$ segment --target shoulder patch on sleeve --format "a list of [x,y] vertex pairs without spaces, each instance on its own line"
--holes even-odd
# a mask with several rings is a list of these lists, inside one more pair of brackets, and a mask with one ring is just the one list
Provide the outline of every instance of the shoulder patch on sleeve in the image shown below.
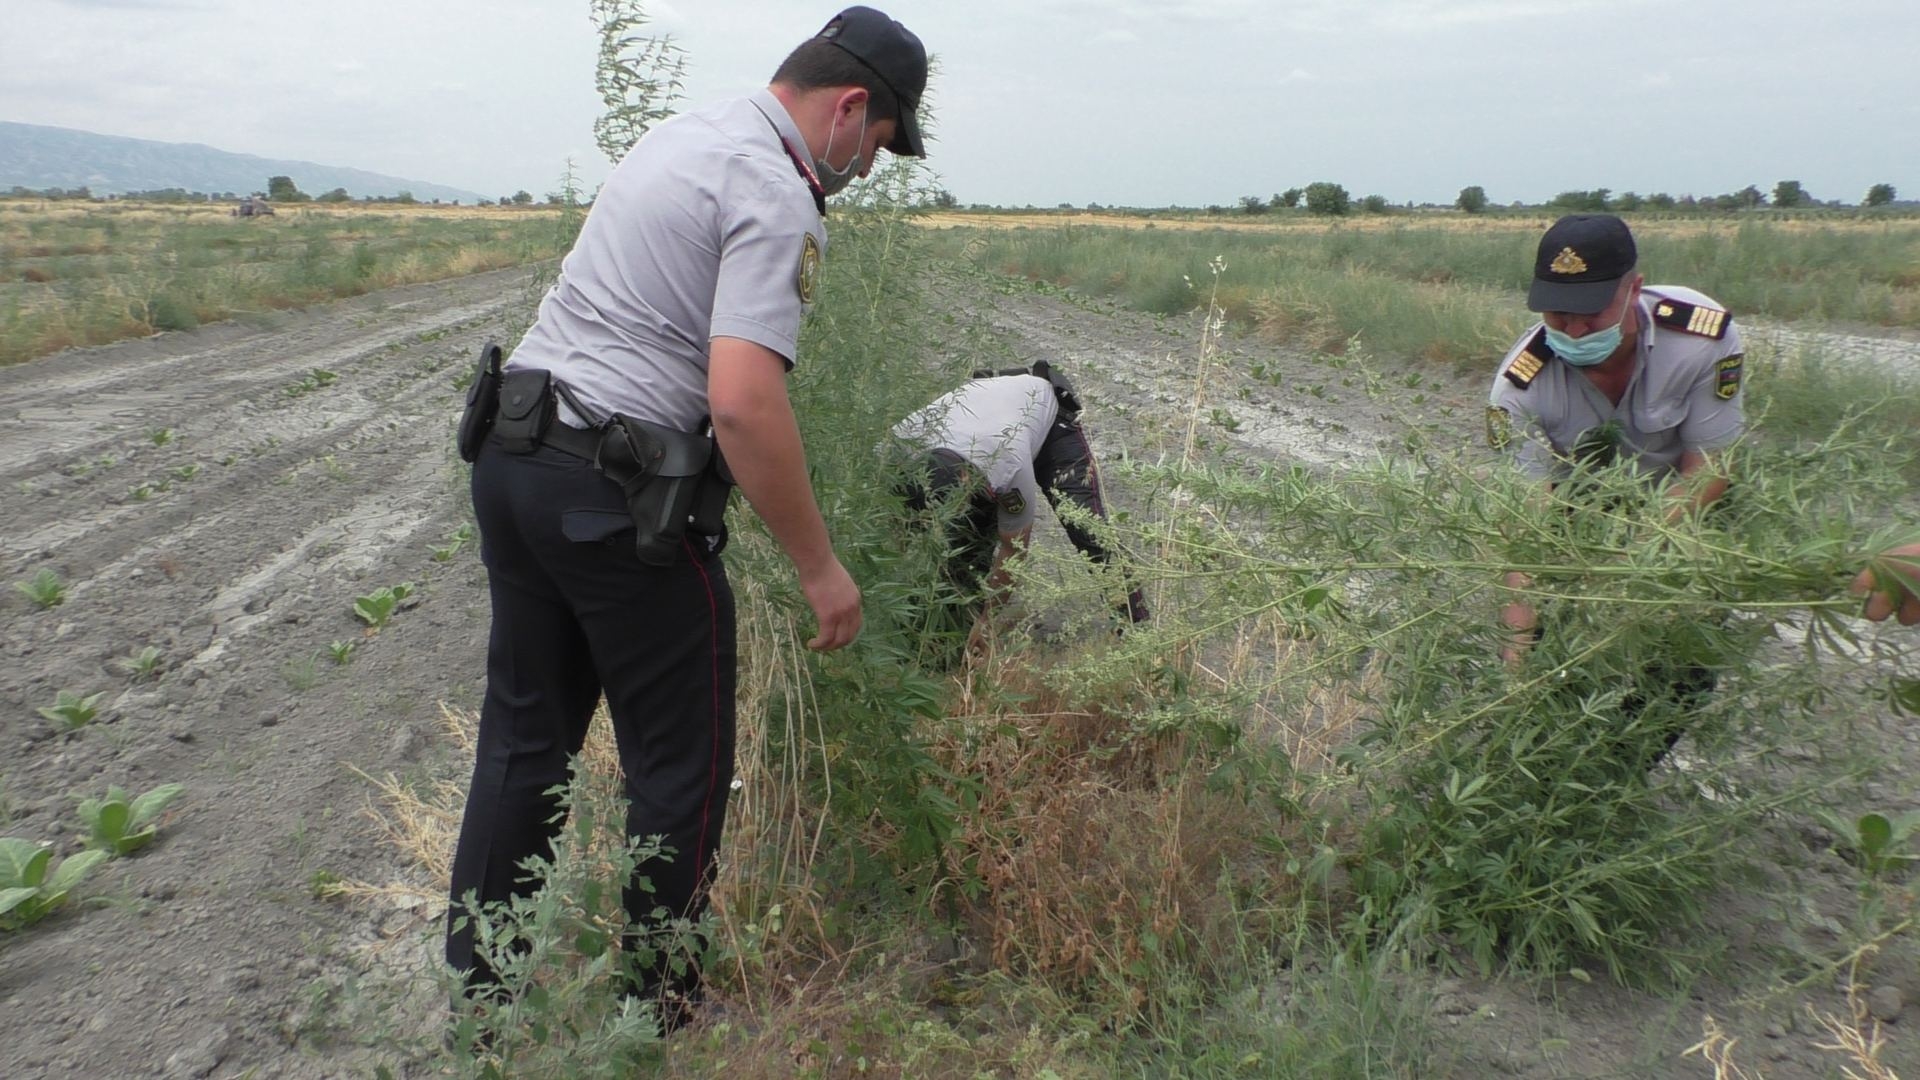
[[1017,488],[1011,488],[998,497],[998,503],[1001,510],[1010,517],[1018,517],[1024,513],[1027,505],[1023,493]]
[[1543,327],[1513,359],[1501,373],[1518,389],[1527,389],[1543,369],[1549,352],[1545,343],[1545,331]]
[[821,249],[811,232],[804,234],[797,275],[797,287],[801,303],[809,305],[813,303],[821,272]]
[[1730,313],[1724,309],[1657,296],[1653,303],[1653,318],[1658,325],[1718,340],[1723,339],[1732,321]]
[[1717,363],[1715,394],[1720,400],[1729,400],[1735,396],[1741,388],[1743,373],[1743,354],[1735,354],[1721,359]]

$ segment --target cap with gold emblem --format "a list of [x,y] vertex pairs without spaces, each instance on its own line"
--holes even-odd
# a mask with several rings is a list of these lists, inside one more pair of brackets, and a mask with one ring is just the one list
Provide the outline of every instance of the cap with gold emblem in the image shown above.
[[1606,308],[1615,295],[1620,280],[1633,271],[1637,260],[1636,246],[1626,223],[1613,214],[1566,215],[1549,228],[1539,243],[1528,301],[1530,311],[1594,314]]

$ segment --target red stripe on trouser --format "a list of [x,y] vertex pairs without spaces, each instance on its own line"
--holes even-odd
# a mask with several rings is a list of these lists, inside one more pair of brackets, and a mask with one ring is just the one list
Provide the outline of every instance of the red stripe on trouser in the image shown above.
[[700,837],[697,844],[693,866],[696,892],[704,873],[711,805],[717,780],[721,706],[719,688],[719,668],[717,633],[718,615],[711,580],[690,542],[683,538],[683,548],[702,579],[710,605],[710,652],[712,668],[710,685],[712,698],[711,721],[711,754],[708,787],[703,805]]

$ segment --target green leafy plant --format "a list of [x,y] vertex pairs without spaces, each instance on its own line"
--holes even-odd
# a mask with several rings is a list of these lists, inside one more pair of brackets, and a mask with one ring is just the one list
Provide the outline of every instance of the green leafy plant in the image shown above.
[[189,481],[195,478],[201,470],[201,465],[193,463],[174,468],[170,471],[173,478],[183,481]]
[[90,851],[78,853],[53,865],[52,846],[18,838],[0,838],[0,930],[15,930],[43,919],[59,906],[95,865],[107,858],[106,852]]
[[153,445],[157,447],[164,447],[175,441],[177,435],[171,428],[158,428],[149,432],[148,436]]
[[289,396],[298,396],[327,387],[339,379],[337,373],[321,368],[314,368],[285,389]]
[[432,559],[437,562],[447,562],[453,559],[474,536],[472,524],[464,524],[449,535],[447,544],[431,547]]
[[184,784],[170,783],[156,788],[136,798],[130,798],[126,791],[116,786],[110,787],[104,799],[85,799],[79,804],[78,813],[88,830],[84,840],[87,847],[116,857],[130,854],[151,842],[158,833],[156,820],[161,812],[185,791]]
[[316,900],[329,899],[340,895],[345,881],[339,874],[321,867],[313,871],[308,880],[308,892]]
[[105,692],[98,692],[83,696],[73,691],[62,690],[57,693],[55,704],[38,708],[40,715],[70,731],[82,728],[98,716],[97,704]]
[[43,568],[27,581],[15,583],[15,588],[30,599],[36,606],[43,610],[57,606],[64,602],[68,590],[67,586],[53,570]]
[[344,666],[349,662],[357,646],[354,642],[346,640],[336,640],[328,643],[327,651],[336,666]]
[[353,604],[353,612],[373,633],[384,628],[402,603],[414,590],[412,583],[403,583],[392,586],[375,589],[372,593],[357,597]]
[[306,692],[319,682],[319,673],[316,663],[316,656],[311,654],[294,658],[285,664],[282,673],[290,689],[296,692]]
[[1875,812],[1869,812],[1852,821],[1830,811],[1823,811],[1819,816],[1828,829],[1841,839],[1854,863],[1873,881],[1920,860],[1920,856],[1904,850],[1920,828],[1920,814],[1906,813],[1891,817]]
[[141,502],[149,500],[156,490],[152,484],[142,483],[133,488],[129,493],[129,497],[134,501]]
[[130,654],[119,661],[120,666],[136,681],[148,681],[157,677],[163,666],[162,652],[156,647],[148,645]]

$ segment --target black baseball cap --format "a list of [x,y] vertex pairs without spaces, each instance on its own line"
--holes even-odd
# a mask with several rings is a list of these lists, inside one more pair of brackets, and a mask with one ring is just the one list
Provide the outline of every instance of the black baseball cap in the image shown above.
[[928,61],[922,41],[899,22],[871,7],[855,6],[838,13],[816,36],[841,48],[874,72],[893,93],[899,105],[896,135],[886,148],[895,155],[926,156],[917,113],[928,78]]
[[1620,280],[1633,271],[1637,261],[1637,248],[1625,221],[1607,213],[1563,216],[1543,235],[1537,251],[1532,282],[1528,295],[1528,309],[1537,312],[1555,311],[1590,315],[1604,310],[1613,299]]

